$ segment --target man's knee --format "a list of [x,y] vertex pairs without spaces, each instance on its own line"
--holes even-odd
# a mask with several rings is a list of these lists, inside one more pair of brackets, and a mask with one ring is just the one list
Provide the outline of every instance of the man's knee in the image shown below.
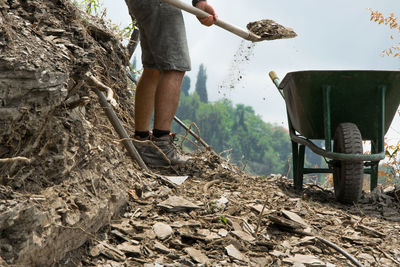
[[164,70],[163,69],[162,74],[164,77],[167,76],[179,78],[183,78],[185,74],[185,71],[171,70]]

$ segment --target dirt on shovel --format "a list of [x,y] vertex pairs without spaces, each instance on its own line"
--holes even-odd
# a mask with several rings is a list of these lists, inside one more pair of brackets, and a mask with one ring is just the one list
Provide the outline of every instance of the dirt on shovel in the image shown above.
[[283,26],[279,24],[272,20],[266,19],[265,19],[257,21],[251,22],[247,24],[247,29],[251,32],[261,37],[261,40],[269,40],[284,39],[293,38],[297,36],[297,35],[292,28]]

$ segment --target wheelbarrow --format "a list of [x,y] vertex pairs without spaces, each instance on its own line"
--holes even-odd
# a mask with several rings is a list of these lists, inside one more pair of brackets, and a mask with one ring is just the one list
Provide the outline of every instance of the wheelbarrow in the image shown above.
[[[369,174],[371,178],[370,187],[372,191],[377,186],[379,161],[385,159],[384,144],[384,137],[395,115],[400,103],[400,71],[352,71],[318,71],[301,71],[288,73],[281,82],[278,76],[273,71],[268,74],[285,100],[292,146],[294,187],[301,190],[303,183],[303,175],[313,173],[333,173],[333,177],[335,196],[338,201],[344,203],[356,203],[360,199],[362,190],[364,173]],[[329,168],[304,168],[305,146],[313,152],[325,158]],[[363,154],[363,141],[371,141],[371,154]],[[313,140],[325,140],[325,147],[317,146]]]

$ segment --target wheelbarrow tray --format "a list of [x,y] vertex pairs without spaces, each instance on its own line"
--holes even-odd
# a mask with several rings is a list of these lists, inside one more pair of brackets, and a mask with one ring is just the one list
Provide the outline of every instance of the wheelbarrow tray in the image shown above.
[[367,71],[363,70],[339,71],[319,71],[301,71],[288,73],[279,85],[279,89],[283,90],[289,118],[294,129],[303,136],[309,139],[325,139],[324,118],[324,88],[330,87],[330,101],[331,127],[330,131],[333,133],[339,124],[345,122],[350,122],[357,125],[361,133],[364,140],[375,140],[379,134],[380,124],[383,119],[378,117],[382,115],[382,88],[385,88],[384,107],[384,132],[386,133],[390,126],[400,102],[400,71]]

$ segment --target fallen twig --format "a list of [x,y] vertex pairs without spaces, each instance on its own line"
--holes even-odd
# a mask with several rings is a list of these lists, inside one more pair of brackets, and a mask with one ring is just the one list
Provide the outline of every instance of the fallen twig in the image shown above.
[[379,238],[384,238],[386,235],[383,233],[371,228],[367,227],[363,225],[357,225],[357,227],[355,229],[364,233],[371,236]]
[[81,231],[93,240],[107,248],[121,255],[121,253],[120,251],[116,249],[112,246],[105,242],[98,239],[94,234],[89,232],[81,227],[71,227],[57,224],[53,224],[54,226],[66,229],[75,230],[79,230]]
[[[175,116],[174,119],[179,125],[183,127],[186,131],[184,138],[181,143],[181,147],[183,143],[183,142],[187,137],[188,134],[190,134],[207,149],[207,150],[212,151],[212,147],[207,144],[200,136],[200,129],[193,121],[188,128],[180,119]],[[192,131],[192,127],[195,127],[198,133],[199,134],[197,134]]]
[[396,260],[387,253],[378,247],[375,248],[386,256],[384,257],[386,257],[391,260],[398,265],[400,265],[400,262]]
[[211,181],[205,184],[203,188],[203,193],[206,194],[208,190],[211,186],[221,182],[221,180],[215,180]]
[[339,252],[352,262],[355,265],[359,267],[363,267],[363,265],[359,262],[358,262],[356,258],[355,258],[344,250],[333,243],[325,239],[318,236],[316,236],[314,237],[323,243],[334,249]]
[[87,74],[88,77],[92,84],[97,86],[100,91],[106,92],[106,99],[112,106],[116,107],[117,105],[117,103],[115,99],[114,100],[114,95],[113,90],[109,87],[105,85],[91,74]]
[[246,161],[242,169],[242,171],[246,171],[245,170],[247,166],[248,161]]
[[397,192],[399,192],[399,189],[395,189],[394,192],[393,191],[395,197],[398,203],[399,202],[400,204],[400,200],[398,195]]
[[121,123],[118,117],[110,106],[106,99],[106,98],[102,92],[96,88],[93,88],[94,92],[95,92],[99,99],[100,105],[101,105],[109,120],[121,139],[125,140],[122,142],[129,154],[139,165],[142,168],[146,171],[150,171],[149,170],[145,163],[138,152],[130,139],[130,138],[127,132]]
[[[298,234],[309,236],[313,237],[320,241],[326,245],[334,249],[343,255],[348,259],[355,265],[359,267],[363,267],[363,266],[358,260],[348,253],[346,251],[335,244],[319,236],[317,236],[309,232],[307,232],[301,229],[301,227],[295,227],[298,223],[287,219],[281,220],[283,219],[278,217],[272,216],[270,216],[270,220],[279,225],[283,226],[281,229]],[[293,222],[289,224],[289,221]],[[299,226],[301,226],[300,223]]]
[[262,218],[263,213],[265,208],[267,204],[268,199],[266,199],[264,203],[263,207],[259,215],[258,221],[255,233],[255,237],[257,238],[260,225]]
[[0,159],[0,163],[13,163],[19,161],[26,163],[31,163],[31,159],[24,157],[15,157],[11,158],[2,158]]
[[305,184],[312,188],[315,187],[318,189],[319,189],[324,192],[330,194],[332,194],[332,191],[326,189],[316,184],[308,183],[310,184]]
[[97,197],[97,191],[95,186],[94,183],[92,174],[90,174],[91,185],[95,196]]

